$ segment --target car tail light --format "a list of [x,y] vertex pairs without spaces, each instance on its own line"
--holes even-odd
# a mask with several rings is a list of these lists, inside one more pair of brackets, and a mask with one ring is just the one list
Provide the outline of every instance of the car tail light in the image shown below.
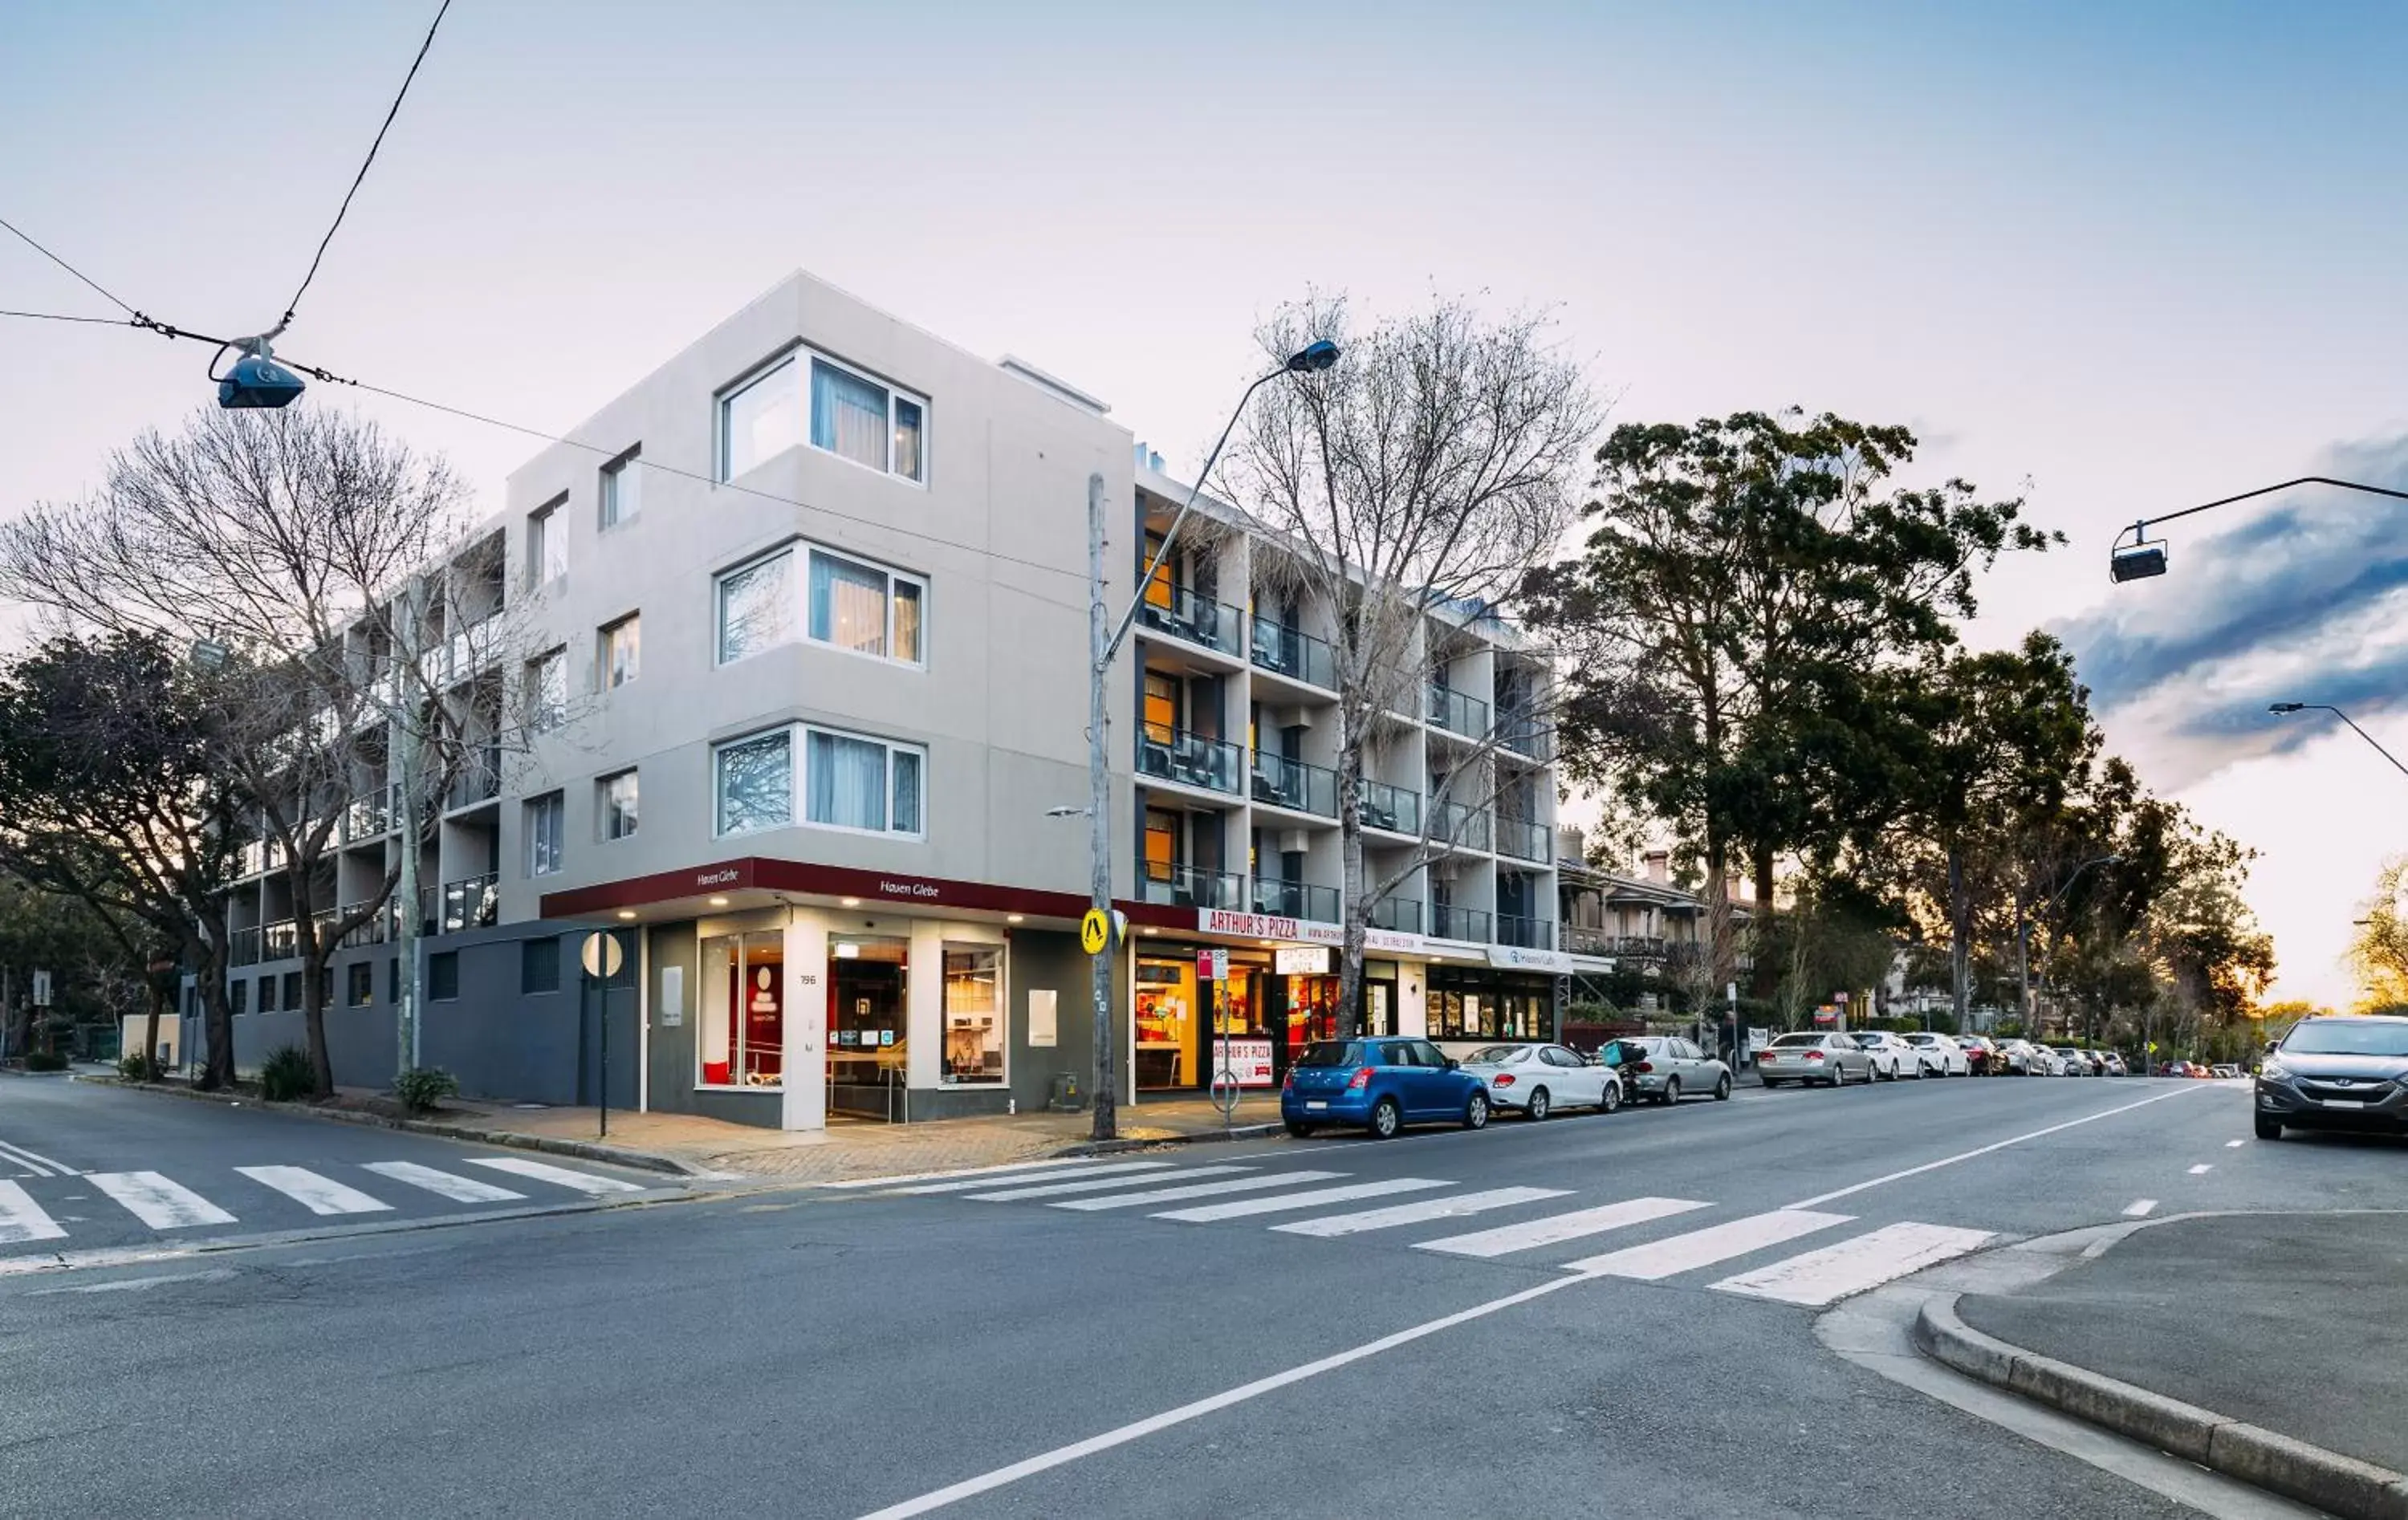
[[1654,1069],[1652,1062],[1642,1060],[1632,1066],[1630,1069],[1639,1073],[1652,1073]]
[[1367,1088],[1372,1075],[1372,1068],[1365,1067],[1357,1069],[1348,1083],[1349,1090],[1362,1090]]
[[1824,1053],[1819,1050],[1806,1052],[1805,1058],[1811,1061],[1822,1061],[1825,1057]]
[[1291,1067],[1284,1075],[1282,1085],[1283,1090],[1291,1090],[1295,1087],[1296,1068]]
[[1509,1087],[1514,1084],[1516,1080],[1512,1073],[1500,1073],[1494,1080],[1494,1085],[1500,1087]]

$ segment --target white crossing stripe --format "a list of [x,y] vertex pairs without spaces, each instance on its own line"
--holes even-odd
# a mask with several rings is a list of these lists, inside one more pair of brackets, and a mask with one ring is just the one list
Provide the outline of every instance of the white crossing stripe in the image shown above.
[[236,1216],[156,1171],[144,1171],[117,1174],[92,1173],[85,1178],[152,1229],[170,1229],[236,1223]]
[[1557,1243],[1708,1207],[1705,1202],[1664,1197],[1641,1197],[1458,1236],[1416,1243],[1416,1249],[1476,1257],[1488,1258]]
[[595,1196],[645,1190],[638,1184],[526,1159],[512,1157],[469,1158],[467,1163],[541,1182],[547,1182]]
[[1665,1240],[1566,1264],[1566,1269],[1591,1275],[1608,1275],[1653,1282],[1708,1266],[1850,1221],[1852,1217],[1799,1210],[1779,1210],[1696,1230]]
[[0,1245],[64,1238],[66,1234],[18,1183],[0,1180]]
[[285,1166],[235,1168],[237,1172],[290,1197],[319,1215],[337,1215],[389,1211],[391,1206],[368,1195],[303,1168]]
[[1713,1290],[1817,1308],[1972,1251],[1993,1239],[1992,1232],[1900,1222],[1826,1248],[1813,1251],[1709,1284]]
[[1265,1197],[1255,1197],[1157,1213],[1152,1217],[1179,1221],[1202,1223],[1352,1201],[1362,1198],[1453,1185],[1441,1180],[1399,1178]]
[[2212,1166],[2208,1164],[2199,1164],[2188,1168],[2188,1174],[2195,1176],[2204,1174],[2213,1169]]
[[1049,1205],[1057,1209],[1095,1211],[1174,1202],[1193,1197],[1281,1187],[1297,1183],[1341,1178],[1345,1173],[1315,1170],[1302,1170],[1266,1176],[1257,1176],[1096,1197],[1062,1200]]
[[2144,1217],[2153,1212],[2158,1205],[2158,1200],[2151,1198],[2141,1198],[2127,1206],[2122,1212],[2126,1217]]
[[76,1169],[49,1156],[0,1140],[0,1159],[9,1160],[25,1167],[38,1176],[46,1175],[73,1176],[79,1174]]
[[461,1202],[493,1202],[523,1199],[525,1195],[475,1179],[405,1161],[366,1163],[364,1169],[398,1182]]
[[[968,1194],[968,1198],[977,1201],[1010,1201],[1123,1188],[1131,1185],[1132,1180],[1122,1175],[1102,1179],[1082,1174],[1079,1180],[1065,1182],[1049,1182],[1039,1185],[1011,1187],[1002,1190]],[[1225,1175],[1254,1170],[1250,1166],[1227,1164],[1186,1169],[1177,1172],[1181,1179]],[[1136,1180],[1142,1183],[1158,1180],[1147,1178]]]
[[1005,1173],[1027,1172],[1093,1167],[1096,1161],[1087,1157],[1065,1157],[1051,1159],[831,1182],[816,1185],[831,1189],[889,1188],[898,1184],[959,1178],[997,1177]]
[[1128,1173],[1169,1169],[1172,1163],[1158,1161],[1144,1161],[1086,1166],[1074,1171],[1040,1172],[1029,1175],[979,1176],[967,1181],[953,1181],[894,1188],[897,1194],[925,1195],[1013,1187],[1057,1182],[1066,1178],[1082,1179],[1121,1175]]
[[1467,1215],[1568,1195],[1567,1190],[1517,1186],[1416,1201],[1371,1210],[1281,1224],[1269,1227],[1282,1232],[1328,1238]]

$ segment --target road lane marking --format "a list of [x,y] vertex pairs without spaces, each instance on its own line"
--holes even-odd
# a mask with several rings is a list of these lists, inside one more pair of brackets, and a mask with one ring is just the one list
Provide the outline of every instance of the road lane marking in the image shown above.
[[1584,1275],[1626,1277],[1642,1281],[1658,1281],[1680,1273],[1713,1265],[1851,1221],[1852,1216],[1792,1210],[1777,1210],[1608,1254],[1566,1264],[1564,1269]]
[[54,1222],[19,1183],[0,1180],[0,1245],[65,1238],[67,1232]]
[[236,1223],[236,1216],[154,1170],[116,1174],[92,1173],[86,1179],[152,1229],[169,1229]]
[[2152,1198],[2140,1198],[2126,1207],[2122,1212],[2125,1216],[2136,1218],[2144,1217],[2151,1213],[2158,1205],[2158,1200]]
[[1372,1210],[1293,1222],[1270,1226],[1275,1231],[1324,1238],[1329,1238],[1468,1215],[1569,1195],[1567,1190],[1517,1186],[1406,1203]]
[[1184,1222],[1202,1223],[1350,1201],[1364,1198],[1454,1185],[1440,1179],[1398,1178],[1273,1197],[1251,1198],[1156,1213],[1151,1217]]
[[2188,1168],[2188,1174],[2194,1176],[2202,1175],[2213,1169],[2212,1164],[2199,1164]]
[[81,1175],[77,1169],[48,1156],[5,1141],[0,1141],[0,1155],[30,1169],[37,1176],[71,1176]]
[[1992,1232],[1906,1222],[1892,1225],[1820,1250],[1813,1251],[1712,1283],[1714,1290],[1810,1307],[1821,1307],[1977,1249],[1994,1238]]
[[1467,1323],[1470,1323],[1588,1280],[1565,1276],[1466,1309],[1131,1423],[871,1513],[861,1520],[908,1520],[1164,1430],[1193,1421]]
[[494,1202],[524,1199],[525,1195],[475,1179],[407,1161],[366,1163],[363,1169],[455,1201],[467,1202]]
[[1802,1199],[1786,1206],[1790,1210],[1806,1210],[1882,1185],[1970,1160],[2021,1143],[2181,1096],[2197,1088],[2182,1086],[2128,1104],[2036,1130],[1915,1167],[1885,1174],[1856,1184]]
[[[1097,1178],[1117,1178],[1125,1174],[1170,1169],[1171,1162],[1131,1162],[1095,1167],[1071,1173],[1041,1173],[1031,1176],[990,1177],[918,1185],[896,1189],[896,1194],[925,1195],[961,1192],[982,1197],[998,1195],[976,1192],[982,1189],[1032,1189],[1038,1185],[1068,1185]],[[1070,1177],[1072,1183],[1063,1183],[1062,1178]]]
[[1052,1203],[1050,1207],[1068,1210],[1096,1211],[1173,1202],[1193,1197],[1281,1187],[1295,1183],[1340,1179],[1347,1174],[1339,1171],[1301,1170],[1272,1175],[1253,1177],[1090,1198],[1071,1199]]
[[1094,1167],[1097,1163],[1090,1157],[1059,1158],[830,1182],[816,1184],[826,1189],[860,1189],[891,1187],[897,1184],[961,1178],[992,1177],[1012,1172],[1033,1172]]
[[1705,1202],[1662,1197],[1641,1197],[1471,1233],[1415,1243],[1415,1249],[1482,1258],[1489,1258],[1561,1242],[1708,1207]]
[[566,1187],[594,1196],[644,1191],[639,1184],[513,1156],[512,1157],[468,1158],[466,1163]]
[[2243,1140],[2236,1139],[2226,1142],[2226,1148],[2229,1149],[2242,1147],[2247,1142]]
[[[1083,1174],[1079,1180],[1068,1182],[1050,1182],[1038,1185],[968,1194],[968,1197],[974,1201],[1007,1201],[1126,1188],[1134,1182],[1141,1183],[1157,1180],[1151,1178],[1132,1179],[1123,1176],[1100,1179]],[[1251,1166],[1226,1164],[1182,1169],[1176,1174],[1182,1179],[1225,1175],[1254,1170]],[[1149,1168],[1167,1167],[1165,1163],[1144,1164]],[[1104,1169],[1119,1172],[1121,1168]]]
[[391,1206],[368,1195],[308,1169],[290,1166],[234,1168],[236,1171],[291,1197],[317,1214],[326,1216],[390,1211]]

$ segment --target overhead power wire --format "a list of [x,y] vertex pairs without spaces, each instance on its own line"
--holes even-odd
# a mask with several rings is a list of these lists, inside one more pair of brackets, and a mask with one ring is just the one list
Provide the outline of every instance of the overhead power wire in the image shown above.
[[85,285],[131,316],[140,315],[132,307],[12,223],[0,218],[0,228],[4,228]]

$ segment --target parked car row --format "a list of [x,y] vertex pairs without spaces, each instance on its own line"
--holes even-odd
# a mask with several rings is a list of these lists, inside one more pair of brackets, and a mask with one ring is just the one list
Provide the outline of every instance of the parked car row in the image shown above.
[[1996,1040],[1923,1032],[1860,1031],[1852,1033],[1797,1032],[1777,1037],[1756,1057],[1757,1072],[1768,1088],[1794,1083],[1805,1085],[1843,1085],[1852,1081],[1887,1081],[1966,1075],[2125,1075],[2127,1068],[2119,1055],[2068,1046],[2052,1048],[2014,1039]]
[[1290,1068],[1282,1091],[1282,1117],[1289,1134],[1302,1138],[1327,1125],[1364,1128],[1377,1138],[1391,1138],[1409,1124],[1438,1122],[1481,1129],[1498,1110],[1517,1111],[1536,1122],[1570,1108],[1612,1113],[1628,1100],[1670,1105],[1686,1097],[1727,1099],[1733,1087],[1730,1068],[1685,1039],[1641,1036],[1612,1040],[1592,1056],[1553,1041],[1510,1041],[1481,1047],[1456,1060],[1427,1040],[1404,1036],[1313,1041]]

